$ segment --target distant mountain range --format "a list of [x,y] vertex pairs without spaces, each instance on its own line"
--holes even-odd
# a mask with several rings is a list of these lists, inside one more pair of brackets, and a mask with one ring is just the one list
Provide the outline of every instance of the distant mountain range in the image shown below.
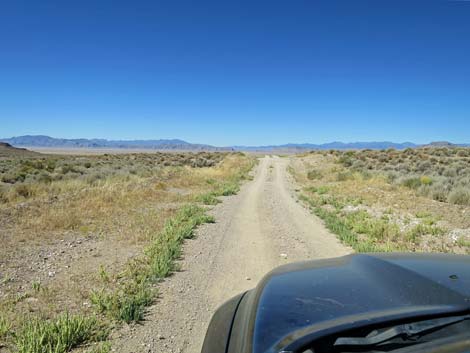
[[308,143],[298,144],[293,143],[280,145],[260,146],[234,146],[233,148],[236,150],[258,151],[283,149],[288,150],[321,150],[338,149],[342,150],[349,149],[386,149],[390,148],[401,149],[418,147],[418,145],[410,142],[398,143],[383,141],[385,142],[355,142],[351,143],[335,142],[320,144],[312,144]]
[[0,141],[8,143],[13,146],[24,147],[61,148],[99,148],[122,149],[144,149],[167,150],[181,150],[204,151],[217,151],[230,150],[229,148],[217,147],[204,144],[195,144],[177,139],[140,140],[117,140],[95,139],[71,139],[55,138],[43,135],[27,135],[0,139]]
[[296,144],[293,143],[280,145],[258,146],[240,146],[220,147],[204,144],[194,144],[182,140],[176,139],[138,140],[117,140],[95,139],[67,139],[57,138],[41,135],[27,135],[0,139],[0,141],[5,142],[17,147],[67,148],[99,148],[122,149],[144,149],[167,150],[204,151],[259,151],[263,152],[272,151],[292,151],[342,149],[387,149],[391,148],[398,149],[412,148],[428,146],[470,146],[470,144],[453,144],[445,141],[435,142],[425,145],[416,144],[409,142],[397,143],[385,141],[381,142],[354,142],[350,143],[336,142],[321,144],[312,144],[308,143]]

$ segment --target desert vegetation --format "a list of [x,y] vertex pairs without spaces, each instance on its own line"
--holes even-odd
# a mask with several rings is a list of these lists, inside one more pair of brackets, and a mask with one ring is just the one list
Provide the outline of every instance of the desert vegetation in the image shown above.
[[401,151],[392,150],[378,151],[350,151],[337,153],[339,162],[352,171],[358,171],[364,173],[370,172],[376,175],[384,175],[392,183],[396,185],[402,185],[415,190],[420,195],[426,196],[438,201],[462,205],[470,205],[470,148],[435,148],[408,149]]
[[184,241],[194,236],[198,225],[215,220],[206,213],[208,205],[216,204],[221,196],[235,194],[253,166],[255,160],[240,153],[201,153],[162,153],[83,156],[47,156],[39,154],[1,155],[0,160],[0,235],[2,242],[0,261],[0,351],[28,353],[57,353],[70,351],[79,346],[81,351],[106,353],[112,349],[106,338],[123,325],[144,320],[147,306],[157,304],[158,282],[178,269],[178,263]]
[[318,151],[303,155],[294,160],[292,172],[303,187],[301,197],[324,222],[343,242],[358,251],[428,251],[469,253],[470,237],[470,148],[427,147],[423,148],[396,150]]

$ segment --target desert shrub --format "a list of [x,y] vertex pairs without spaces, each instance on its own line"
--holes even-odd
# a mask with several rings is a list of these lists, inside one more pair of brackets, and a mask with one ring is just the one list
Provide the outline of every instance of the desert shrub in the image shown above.
[[366,163],[363,160],[363,158],[360,158],[352,163],[352,169],[361,171],[363,169],[366,167]]
[[353,178],[353,174],[349,171],[345,171],[343,172],[338,172],[336,175],[336,180],[339,181],[345,181]]
[[56,167],[56,163],[57,163],[55,159],[47,159],[45,162],[45,168],[48,172],[52,172],[54,171]]
[[454,178],[458,175],[458,172],[456,168],[454,167],[448,166],[450,167],[445,168],[443,174],[444,176]]
[[46,183],[48,183],[52,181],[52,177],[51,176],[48,172],[44,171],[43,171],[37,176],[36,180],[39,182]]
[[95,185],[99,182],[98,181],[103,179],[103,175],[98,173],[93,173],[85,176],[85,182],[90,185]]
[[420,179],[420,183],[423,185],[431,185],[433,181],[430,177],[426,176],[421,176]]
[[470,205],[470,189],[468,188],[459,187],[454,189],[449,193],[447,200],[451,203],[453,204],[464,205]]
[[34,195],[34,191],[35,191],[32,185],[28,184],[17,184],[19,185],[15,185],[14,189],[17,196],[22,196],[20,197],[28,198]]
[[1,180],[5,183],[14,184],[18,182],[22,182],[26,179],[27,173],[26,173],[22,171],[18,171],[14,172],[13,171],[3,175]]
[[8,202],[8,191],[7,187],[2,187],[4,186],[0,185],[0,203],[4,203]]
[[65,164],[63,165],[62,165],[60,170],[62,174],[68,174],[66,173],[76,172],[76,170],[73,165]]
[[307,177],[310,180],[322,179],[322,175],[321,171],[314,169],[309,171],[308,170]]
[[462,157],[466,157],[470,156],[470,149],[459,149],[456,154],[457,156]]
[[[388,183],[393,183],[400,177],[400,173],[395,171],[391,171],[386,174],[386,179]],[[370,175],[370,172],[369,173]]]
[[461,178],[457,181],[456,186],[459,186],[466,187],[470,186],[470,169],[469,171],[465,173],[465,176]]
[[431,186],[426,187],[428,188],[428,192],[426,196],[430,197],[434,200],[441,202],[446,202],[449,192],[450,188],[448,184],[447,185],[445,181],[434,182]]
[[353,161],[350,156],[346,155],[342,155],[338,160],[338,162],[346,167],[348,167],[352,166],[353,162]]
[[402,182],[402,185],[409,188],[413,189],[417,189],[421,186],[421,182],[420,178],[416,177],[407,177],[409,178],[405,178]]
[[429,170],[433,167],[432,166],[431,162],[427,161],[421,161],[423,162],[419,162],[416,168],[418,172],[424,172]]

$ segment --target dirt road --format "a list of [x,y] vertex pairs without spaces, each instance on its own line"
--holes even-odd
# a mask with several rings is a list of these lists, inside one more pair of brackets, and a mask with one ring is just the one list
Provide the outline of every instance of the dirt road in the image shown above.
[[216,223],[202,226],[199,230],[197,238],[186,243],[184,250],[185,257],[181,262],[181,270],[160,285],[160,296],[155,306],[150,309],[144,326],[128,327],[120,331],[113,344],[117,352],[180,352],[199,353],[208,323],[213,312],[221,303],[244,290],[254,287],[261,278],[274,267],[290,262],[308,259],[339,256],[351,252],[337,241],[309,211],[296,201],[293,183],[286,169],[290,159],[268,156],[261,159],[254,173],[254,180],[244,185],[238,195],[226,198],[223,203],[215,207],[211,212],[216,217]]

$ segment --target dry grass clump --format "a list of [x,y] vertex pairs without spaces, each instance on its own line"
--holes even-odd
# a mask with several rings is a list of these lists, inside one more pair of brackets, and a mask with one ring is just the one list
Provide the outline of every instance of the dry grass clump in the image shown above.
[[372,150],[350,151],[340,151],[328,152],[338,158],[339,163],[350,170],[355,171],[385,175],[392,184],[404,186],[415,190],[421,195],[443,202],[464,205],[470,205],[470,199],[468,195],[470,191],[470,148],[466,148],[428,147],[429,148],[407,149],[400,151],[391,149],[378,151]]

